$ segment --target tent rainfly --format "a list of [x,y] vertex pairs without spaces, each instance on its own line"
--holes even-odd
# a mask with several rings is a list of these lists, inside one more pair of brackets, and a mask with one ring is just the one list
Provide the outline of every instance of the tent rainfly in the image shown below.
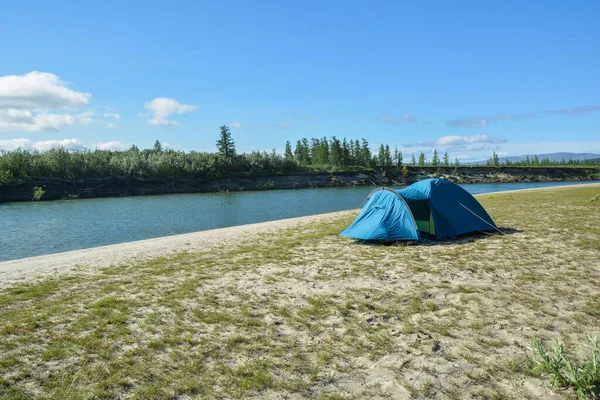
[[370,193],[365,202],[361,212],[350,226],[345,229],[340,235],[352,238],[366,240],[418,240],[423,237],[439,239],[454,238],[458,235],[478,231],[498,230],[496,225],[482,206],[473,196],[460,186],[443,179],[425,179],[398,191],[386,188],[380,188]]

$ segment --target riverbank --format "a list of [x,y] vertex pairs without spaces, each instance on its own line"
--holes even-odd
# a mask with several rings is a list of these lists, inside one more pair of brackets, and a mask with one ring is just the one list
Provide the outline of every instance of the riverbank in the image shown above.
[[[183,252],[191,253],[215,246],[234,246],[246,242],[250,243],[262,234],[269,234],[282,230],[340,219],[357,215],[357,209],[348,211],[336,212],[264,222],[162,237],[58,253],[0,262],[0,288],[8,286],[21,281],[26,281],[37,278],[46,278],[58,275],[74,269],[99,268],[127,263],[135,263],[158,257],[165,257]],[[475,195],[480,200],[489,196],[543,190],[567,190],[568,187],[558,187],[548,188],[534,188]],[[578,187],[596,187],[600,190],[600,183],[579,184]]]
[[[572,354],[585,354],[586,334],[600,333],[600,264],[600,200],[590,201],[600,190],[599,184],[480,195],[479,199],[505,234],[475,235],[444,242],[426,242],[413,246],[364,245],[336,235],[353,220],[356,210],[167,238],[158,252],[162,257],[145,258],[142,250],[160,246],[157,239],[137,243],[139,254],[121,265],[118,253],[126,252],[126,244],[98,250],[100,266],[80,267],[72,272],[54,271],[31,284],[22,284],[0,290],[0,395],[4,398],[42,397],[73,398],[84,392],[98,397],[173,398],[450,398],[567,399],[570,392],[552,392],[549,381],[531,372],[527,364],[532,337],[561,341]],[[61,266],[61,255],[37,257],[26,262]],[[86,259],[85,250],[72,258],[62,258],[65,269]]]
[[0,187],[0,202],[12,202],[38,200],[82,199],[105,197],[116,197],[181,193],[206,193],[232,191],[247,191],[355,186],[384,186],[409,184],[425,178],[438,177],[458,183],[492,183],[574,181],[600,180],[600,168],[593,167],[428,167],[407,166],[406,173],[394,167],[351,172],[318,172],[292,173],[284,175],[258,176],[243,175],[218,179],[140,179],[128,177],[117,177],[74,179],[70,180],[46,178],[32,178],[16,183]]

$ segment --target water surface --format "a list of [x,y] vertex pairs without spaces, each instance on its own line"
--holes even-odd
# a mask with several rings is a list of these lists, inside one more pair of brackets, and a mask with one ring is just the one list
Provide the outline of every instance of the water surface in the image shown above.
[[[211,229],[359,208],[373,187],[353,187],[349,188],[332,188],[201,194],[183,194],[43,202],[10,203],[0,204],[0,261],[152,238]],[[552,182],[540,183],[469,184],[462,186],[472,194],[541,187],[578,184],[588,182]]]

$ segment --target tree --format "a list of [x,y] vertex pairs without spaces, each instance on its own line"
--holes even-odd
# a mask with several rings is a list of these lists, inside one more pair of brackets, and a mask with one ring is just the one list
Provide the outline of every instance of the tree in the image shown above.
[[330,151],[330,163],[335,166],[341,166],[342,160],[342,148],[339,140],[334,136],[333,136],[331,140]]
[[443,165],[447,167],[449,166],[449,156],[447,152],[445,152],[443,158]]
[[384,165],[387,166],[391,166],[393,163],[390,149],[389,145],[386,144],[385,146],[384,157],[385,155]]
[[386,161],[385,148],[383,144],[380,144],[379,149],[377,160],[377,164],[380,166],[384,166]]
[[290,141],[286,141],[285,148],[285,152],[284,156],[285,160],[289,160],[293,159],[292,149]]
[[412,153],[411,160],[411,164],[412,166],[416,166],[417,165],[416,160],[414,154],[415,153]]
[[159,140],[156,140],[154,144],[153,150],[156,152],[161,152],[162,150],[162,145]]
[[396,160],[398,168],[401,168],[403,165],[403,154],[400,150],[397,154]]
[[218,153],[223,156],[227,158],[233,157],[235,154],[235,144],[231,134],[228,126],[224,125],[220,127],[220,138],[216,142]]
[[342,166],[347,167],[350,163],[350,150],[346,138],[343,138],[341,149],[341,162]]
[[425,156],[423,152],[421,152],[419,156],[418,163],[419,166],[424,166],[425,164]]
[[408,176],[408,169],[406,165],[404,165],[401,170],[402,177],[405,182]]
[[434,149],[432,162],[432,166],[434,167],[438,167],[440,163],[440,161],[438,156],[437,149]]
[[294,151],[294,156],[296,160],[299,164],[305,165],[310,164],[309,150],[308,139],[304,138],[297,141],[295,150]]
[[497,153],[494,150],[492,157],[492,161],[494,166],[499,167],[500,165],[499,157]]
[[362,138],[362,146],[360,151],[361,155],[362,165],[365,167],[369,167],[371,164],[371,152],[370,150],[368,141],[364,138]]
[[459,159],[456,155],[455,160],[454,166],[456,167],[459,167],[460,165]]

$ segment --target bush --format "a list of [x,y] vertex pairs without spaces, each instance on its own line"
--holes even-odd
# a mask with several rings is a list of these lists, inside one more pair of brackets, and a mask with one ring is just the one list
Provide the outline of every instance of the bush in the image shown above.
[[34,187],[34,191],[32,199],[33,201],[37,201],[41,200],[45,192],[41,187]]
[[0,186],[7,185],[14,182],[14,179],[12,175],[11,171],[7,170],[1,170],[0,168]]
[[533,338],[534,365],[532,370],[552,378],[551,384],[553,389],[560,388],[572,388],[576,390],[579,399],[600,399],[600,352],[597,336],[589,336],[592,350],[591,359],[580,364],[572,361],[565,353],[563,345],[559,344],[553,349],[551,354],[547,353],[543,346],[543,344],[539,338]]

